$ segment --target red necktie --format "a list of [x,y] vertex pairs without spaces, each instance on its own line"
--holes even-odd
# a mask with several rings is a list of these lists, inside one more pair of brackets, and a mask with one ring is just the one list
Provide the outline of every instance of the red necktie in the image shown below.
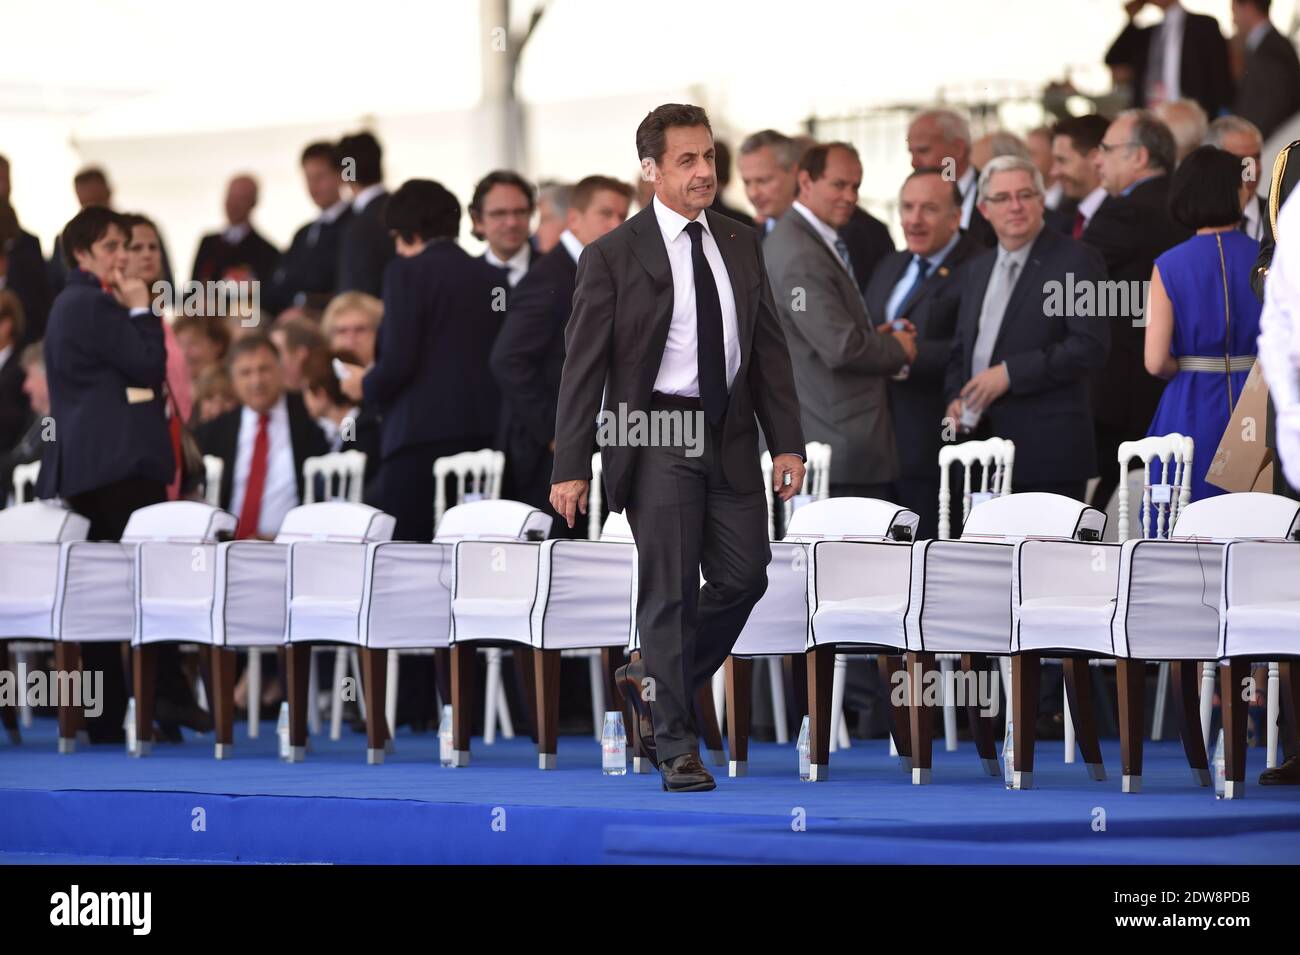
[[253,451],[245,488],[245,493],[235,535],[236,539],[246,539],[257,535],[264,488],[268,466],[268,454],[269,436],[268,431],[269,415],[260,413]]
[[1072,229],[1072,237],[1076,240],[1081,239],[1085,226],[1086,221],[1084,215],[1080,212],[1076,212]]

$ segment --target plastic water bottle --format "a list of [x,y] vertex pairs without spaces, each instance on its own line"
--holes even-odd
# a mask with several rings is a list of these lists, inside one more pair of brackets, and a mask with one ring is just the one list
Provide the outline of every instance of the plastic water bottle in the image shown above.
[[602,736],[602,768],[604,775],[613,775],[620,776],[626,774],[626,736],[623,721],[623,714],[619,711],[607,711],[605,715]]
[[1214,752],[1212,764],[1215,794],[1216,799],[1224,799],[1226,784],[1226,768],[1224,738],[1224,733],[1222,728],[1218,735]]
[[797,745],[799,761],[799,774],[801,780],[807,781],[811,779],[810,758],[810,723],[809,716],[805,714],[801,727]]
[[288,761],[291,756],[288,701],[282,701],[277,722],[277,732],[279,743],[279,755],[280,759]]
[[126,753],[131,756],[135,753],[137,746],[136,719],[136,701],[134,697],[129,697],[123,724],[125,739]]
[[439,740],[439,755],[440,765],[444,767],[450,767],[454,765],[453,707],[447,703],[443,708],[438,732]]
[[1014,724],[1009,718],[1006,723],[1006,730],[1002,755],[1004,763],[1004,781],[1006,788],[1010,789],[1014,787]]

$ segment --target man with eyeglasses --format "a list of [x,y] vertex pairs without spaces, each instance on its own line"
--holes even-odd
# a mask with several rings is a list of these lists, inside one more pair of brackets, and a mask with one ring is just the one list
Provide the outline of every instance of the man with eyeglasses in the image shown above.
[[1087,481],[1098,473],[1086,376],[1104,363],[1109,339],[1107,323],[1060,306],[1060,289],[1104,281],[1106,272],[1098,255],[1082,244],[1044,226],[1044,183],[1032,161],[1014,156],[998,156],[981,173],[978,185],[979,207],[997,236],[997,245],[967,262],[957,328],[946,376],[947,418],[975,438],[1000,437],[1015,442],[1017,491],[1056,492],[1082,501]]
[[469,208],[475,237],[485,241],[488,247],[483,256],[487,263],[503,271],[510,288],[515,287],[529,270],[537,256],[528,232],[535,205],[535,192],[531,184],[518,174],[507,170],[497,170],[487,174],[476,186]]
[[[1102,254],[1110,280],[1144,283],[1150,279],[1155,257],[1190,237],[1190,232],[1175,222],[1167,211],[1169,176],[1176,164],[1176,144],[1171,130],[1147,109],[1121,112],[1109,127],[1096,152],[1097,171],[1107,196],[1082,233],[1082,241]],[[1111,348],[1106,364],[1093,379],[1093,407],[1096,424],[1095,442],[1102,473],[1090,503],[1104,510],[1117,484],[1116,465],[1119,443],[1146,436],[1165,382],[1146,373],[1144,362],[1145,322],[1135,309],[1133,315],[1111,316]]]

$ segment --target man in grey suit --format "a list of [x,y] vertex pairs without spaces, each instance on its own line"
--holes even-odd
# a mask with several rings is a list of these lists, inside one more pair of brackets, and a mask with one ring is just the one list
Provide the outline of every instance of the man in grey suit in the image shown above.
[[809,148],[800,162],[799,197],[764,241],[764,255],[794,368],[806,439],[831,444],[831,495],[888,498],[890,485],[898,476],[898,458],[886,390],[886,379],[917,357],[914,328],[905,322],[896,329],[877,332],[862,300],[846,246],[836,231],[848,222],[856,206],[863,168],[852,145],[830,142]]
[[591,452],[599,443],[609,509],[626,512],[636,542],[639,569],[637,614],[642,656],[615,675],[636,714],[644,753],[658,763],[666,791],[713,790],[715,781],[701,763],[691,707],[697,691],[726,659],[767,583],[767,512],[758,451],[757,419],[773,452],[775,494],[788,501],[802,486],[804,441],[790,360],[771,298],[757,231],[709,209],[717,190],[712,133],[706,113],[700,107],[667,103],[648,114],[635,135],[644,178],[654,185],[655,199],[636,216],[584,248],[578,266],[557,410],[551,504],[571,527],[588,500]]

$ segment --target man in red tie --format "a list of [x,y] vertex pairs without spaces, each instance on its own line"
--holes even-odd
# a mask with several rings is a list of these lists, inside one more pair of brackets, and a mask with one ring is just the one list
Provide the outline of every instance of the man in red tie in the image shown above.
[[1101,184],[1097,164],[1097,151],[1110,122],[1098,114],[1067,118],[1052,129],[1052,175],[1060,185],[1065,195],[1075,206],[1071,235],[1076,241],[1081,238],[1088,222],[1108,195]]

